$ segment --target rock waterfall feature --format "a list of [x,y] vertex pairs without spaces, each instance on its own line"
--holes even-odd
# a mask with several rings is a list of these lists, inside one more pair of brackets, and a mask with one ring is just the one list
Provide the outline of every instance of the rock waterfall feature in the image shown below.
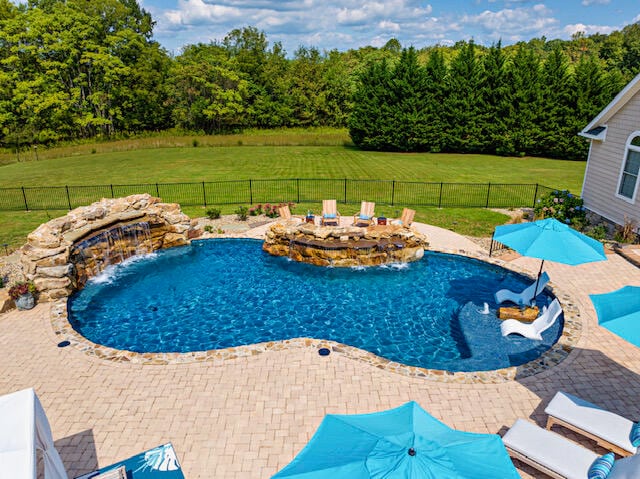
[[349,267],[382,265],[380,264],[409,262],[421,259],[428,244],[427,238],[416,230],[398,225],[376,226],[364,228],[356,227],[315,226],[306,223],[296,224],[277,222],[268,229],[262,250],[276,256],[287,256],[296,261],[322,266]]
[[139,194],[123,198],[105,199],[87,206],[74,209],[64,216],[45,223],[29,234],[27,244],[20,249],[20,260],[26,276],[34,282],[39,293],[40,300],[50,300],[68,296],[109,265],[116,264],[133,255],[148,253],[159,249],[188,244],[190,239],[202,235],[196,223],[182,213],[179,204],[161,203],[161,199],[145,194]]

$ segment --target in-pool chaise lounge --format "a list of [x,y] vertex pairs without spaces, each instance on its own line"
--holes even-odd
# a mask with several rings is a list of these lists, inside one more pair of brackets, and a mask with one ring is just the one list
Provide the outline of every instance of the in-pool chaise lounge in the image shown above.
[[[545,413],[549,415],[546,427],[550,429],[554,424],[558,424],[587,437],[595,441],[601,446],[622,456],[628,456],[638,453],[638,448],[633,445],[630,439],[631,432],[634,422],[589,402],[559,390],[546,408]],[[640,479],[640,470],[638,475]]]
[[[517,293],[507,289],[502,289],[495,293],[495,299],[498,304],[508,301],[518,304],[522,304],[526,306],[530,306],[534,298],[538,296],[543,291],[550,279],[547,272],[543,272],[538,281],[535,281],[520,293]],[[538,284],[535,296],[534,294],[534,289],[536,289],[536,284]]]
[[562,309],[557,299],[554,299],[550,306],[546,309],[531,323],[526,323],[513,319],[507,319],[502,322],[501,327],[502,336],[506,336],[510,334],[519,334],[529,339],[538,340],[542,340],[541,333],[551,327],[562,312]]
[[[518,419],[502,438],[510,456],[531,466],[551,477],[558,479],[587,479],[590,468],[600,456],[596,453],[553,432],[542,428],[523,419]],[[637,479],[640,475],[640,454],[615,461],[607,479]]]

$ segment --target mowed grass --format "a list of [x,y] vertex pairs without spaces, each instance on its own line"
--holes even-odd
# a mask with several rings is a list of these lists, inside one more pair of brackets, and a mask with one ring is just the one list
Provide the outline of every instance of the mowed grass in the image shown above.
[[579,193],[586,163],[526,157],[515,158],[480,155],[364,152],[348,146],[243,146],[239,147],[204,147],[148,149],[79,155],[71,157],[8,164],[0,167],[0,187],[84,185],[211,181],[218,180],[296,178],[335,178],[397,180],[429,182],[491,183],[537,183]]
[[[536,158],[511,158],[480,155],[363,152],[350,146],[334,145],[326,146],[236,146],[152,148],[148,145],[137,150],[95,152],[84,144],[86,152],[67,157],[8,163],[0,167],[0,187],[62,186],[189,182],[251,179],[324,178],[371,179],[428,182],[463,183],[536,183],[555,188],[566,189],[579,194],[586,163]],[[506,222],[507,216],[489,210],[466,208],[451,208],[415,207],[418,212],[416,219],[472,236],[489,236],[496,225]],[[28,233],[51,218],[64,215],[64,210],[24,212],[0,212],[0,245],[7,244],[15,248],[24,243]],[[377,209],[392,217],[403,205],[390,206],[379,204]],[[183,208],[190,216],[204,216],[205,208],[192,206]],[[297,213],[320,208],[319,203],[298,205]],[[353,214],[359,208],[357,204],[340,206],[342,214]],[[232,214],[239,205],[220,205],[224,214]],[[106,150],[105,143],[99,147]]]

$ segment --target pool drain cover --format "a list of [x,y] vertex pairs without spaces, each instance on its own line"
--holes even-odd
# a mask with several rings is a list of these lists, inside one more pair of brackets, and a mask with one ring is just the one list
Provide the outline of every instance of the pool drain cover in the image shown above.
[[327,356],[330,354],[330,350],[327,348],[320,348],[318,351],[319,355],[322,356]]
[[66,340],[63,341],[58,343],[57,346],[61,348],[66,347],[70,345],[70,341]]

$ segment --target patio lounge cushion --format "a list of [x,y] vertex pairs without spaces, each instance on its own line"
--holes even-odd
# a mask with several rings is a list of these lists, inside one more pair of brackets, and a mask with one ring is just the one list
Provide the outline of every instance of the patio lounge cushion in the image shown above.
[[523,419],[518,419],[504,436],[503,441],[506,447],[527,458],[531,461],[568,479],[585,479],[592,464],[599,456],[595,453],[555,433],[539,427]]
[[359,218],[363,220],[367,220],[371,219],[370,216],[364,214],[360,214],[359,217]]
[[554,397],[545,410],[547,414],[576,427],[592,435],[600,438],[620,448],[633,454],[637,453],[637,448],[631,443],[630,434],[634,423],[625,418],[584,400],[563,392],[558,392]]
[[324,214],[324,218],[330,219],[334,219],[338,217],[337,216],[335,213],[326,213],[328,214]]

